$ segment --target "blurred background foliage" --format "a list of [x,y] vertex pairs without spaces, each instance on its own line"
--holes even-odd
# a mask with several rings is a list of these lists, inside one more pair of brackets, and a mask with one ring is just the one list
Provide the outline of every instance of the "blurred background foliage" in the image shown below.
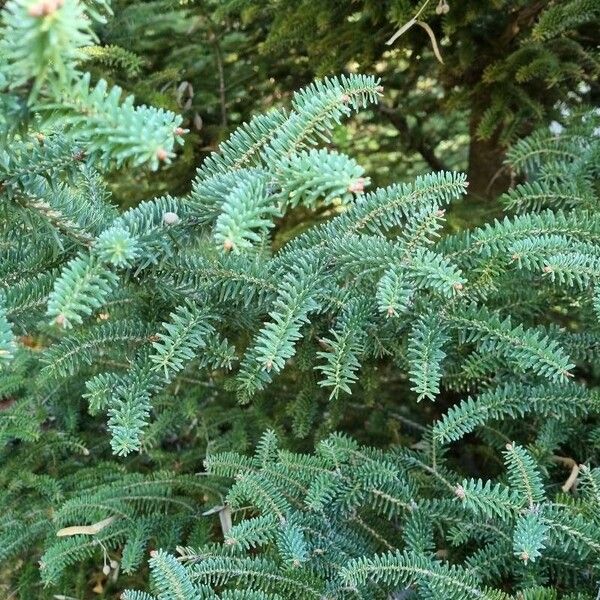
[[[595,0],[466,0],[462,1],[364,0],[149,0],[114,0],[114,17],[99,32],[99,46],[89,52],[89,69],[136,95],[136,101],[169,108],[182,114],[189,132],[180,159],[157,174],[133,173],[117,174],[111,183],[117,202],[126,206],[159,193],[185,193],[196,167],[234,128],[254,114],[285,103],[291,93],[316,77],[345,72],[377,73],[387,92],[379,109],[364,114],[336,136],[336,145],[362,163],[375,186],[412,178],[417,173],[443,169],[467,170],[470,183],[469,216],[496,211],[489,201],[507,188],[512,178],[503,163],[505,147],[541,123],[559,121],[569,106],[598,100],[598,61],[597,32],[600,4]],[[393,34],[416,16],[429,26],[444,63],[435,56],[430,35],[424,28],[414,24],[391,44],[386,44]]]

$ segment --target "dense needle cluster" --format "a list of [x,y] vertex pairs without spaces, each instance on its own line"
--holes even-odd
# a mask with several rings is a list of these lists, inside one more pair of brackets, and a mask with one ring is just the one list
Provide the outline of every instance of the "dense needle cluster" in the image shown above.
[[[559,129],[537,131],[513,145],[506,161],[516,183],[503,197],[506,217],[466,231],[451,233],[445,211],[468,192],[464,174],[442,171],[374,190],[358,161],[331,148],[331,133],[351,114],[379,101],[385,90],[375,76],[352,75],[321,79],[294,94],[290,108],[274,109],[243,124],[199,168],[188,195],[157,197],[124,211],[113,205],[104,179],[112,169],[154,169],[169,162],[184,131],[176,114],[121,100],[119,89],[80,71],[82,56],[95,39],[91,24],[107,16],[106,2],[8,0],[2,12],[0,51],[0,127],[6,142],[0,152],[0,496],[0,573],[19,597],[51,598],[80,591],[88,565],[99,565],[112,586],[148,589],[125,592],[126,600],[346,598],[555,599],[596,598],[600,547],[599,397],[592,372],[600,350],[600,219],[597,214],[600,115],[587,107],[566,116]],[[320,214],[319,221],[281,237],[282,222],[300,211]],[[460,463],[466,446],[474,447],[475,461]],[[144,578],[149,551],[150,585]]]

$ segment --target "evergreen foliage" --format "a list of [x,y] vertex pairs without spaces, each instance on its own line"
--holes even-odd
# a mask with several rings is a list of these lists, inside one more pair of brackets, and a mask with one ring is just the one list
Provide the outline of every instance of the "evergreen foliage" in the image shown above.
[[[308,0],[206,0],[199,2],[112,0],[115,17],[93,27],[97,40],[90,46],[80,47],[81,63],[97,79],[105,79],[144,103],[180,113],[190,134],[185,137],[185,149],[173,165],[152,175],[136,172],[134,177],[111,176],[110,185],[117,200],[128,204],[167,192],[186,193],[196,167],[235,127],[277,103],[317,76],[329,76],[343,71],[376,72],[386,81],[386,101],[377,108],[366,111],[351,129],[351,141],[341,138],[342,148],[357,156],[379,185],[433,170],[465,169],[468,164],[471,193],[491,197],[508,186],[509,178],[498,174],[506,144],[531,131],[532,125],[558,117],[561,106],[576,104],[579,97],[596,99],[598,66],[594,37],[599,15],[593,0],[541,4],[535,0],[483,2],[479,0],[457,2],[382,0],[376,2],[323,0],[316,6]],[[417,13],[436,36],[445,64],[435,58],[428,35],[419,25],[410,28],[390,46],[385,42]]]
[[[503,452],[505,468],[496,481],[469,478],[457,483],[458,474],[433,454],[437,446],[430,438],[427,450],[417,453],[400,448],[385,452],[358,445],[353,439],[336,433],[319,442],[313,454],[297,454],[278,447],[271,431],[265,434],[252,460],[229,453],[212,455],[205,461],[208,474],[235,479],[226,497],[229,508],[241,518],[224,535],[224,543],[197,548],[179,548],[178,562],[171,555],[172,569],[167,568],[167,557],[150,559],[158,599],[171,597],[160,593],[174,577],[178,588],[188,590],[180,598],[245,597],[253,593],[265,598],[382,598],[405,593],[407,597],[504,600],[527,597],[546,598],[563,586],[578,589],[577,598],[595,598],[597,556],[600,551],[596,497],[582,489],[576,501],[555,490],[551,502],[547,496],[552,486],[529,451],[522,446],[509,442]],[[512,579],[516,595],[504,591],[507,578]],[[125,599],[136,599],[135,592],[125,592]],[[592,469],[584,468],[586,478],[594,477]],[[583,561],[574,568],[573,557]]]
[[[408,157],[417,157],[431,169],[438,170],[453,162],[449,155],[447,140],[459,133],[469,133],[468,170],[471,194],[493,197],[510,186],[510,178],[501,172],[504,150],[521,136],[531,133],[532,127],[557,117],[560,107],[576,105],[579,97],[597,96],[598,60],[596,41],[600,17],[600,8],[595,0],[563,0],[559,2],[538,2],[534,0],[461,0],[359,0],[341,3],[334,0],[322,0],[316,5],[310,0],[232,0],[224,3],[226,14],[237,16],[260,41],[260,55],[273,61],[293,62],[296,69],[308,70],[309,75],[324,76],[350,67],[364,71],[376,70],[384,79],[389,93],[379,112],[397,133],[399,144]],[[433,50],[432,38],[436,40],[441,56],[437,57]]]
[[[97,572],[102,595],[131,586],[124,598],[379,598],[394,595],[434,598],[595,598],[600,545],[598,452],[600,436],[594,366],[599,354],[600,223],[598,213],[599,111],[585,108],[564,117],[561,132],[540,130],[512,146],[507,163],[519,183],[503,197],[508,216],[468,231],[448,232],[445,210],[467,192],[466,176],[444,170],[374,190],[357,161],[328,147],[343,119],[378,102],[385,91],[376,76],[352,74],[318,80],[294,94],[290,107],[253,117],[199,167],[188,195],[160,196],[123,211],[112,204],[104,181],[113,168],[154,169],[169,161],[184,131],[176,114],[120,100],[120,90],[83,72],[95,47],[94,28],[110,10],[105,1],[9,0],[2,11],[0,62],[2,76],[0,194],[0,490],[3,507],[0,546],[9,597],[88,596],[89,570]],[[286,218],[299,210],[323,214],[319,224],[278,237]],[[290,431],[289,446],[316,447],[313,454],[281,449],[278,437]],[[461,463],[462,441],[476,445],[475,461]],[[344,429],[385,449],[366,446],[332,429]],[[147,552],[152,582],[143,583]]]

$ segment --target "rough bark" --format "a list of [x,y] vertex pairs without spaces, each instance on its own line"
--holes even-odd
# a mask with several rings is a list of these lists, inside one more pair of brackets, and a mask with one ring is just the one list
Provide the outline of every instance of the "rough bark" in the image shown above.
[[475,106],[471,113],[469,128],[470,139],[468,165],[469,194],[474,197],[486,199],[492,199],[507,190],[511,182],[509,170],[504,165],[505,152],[498,140],[498,132],[488,139],[482,140],[477,137],[477,128],[481,118],[482,111]]

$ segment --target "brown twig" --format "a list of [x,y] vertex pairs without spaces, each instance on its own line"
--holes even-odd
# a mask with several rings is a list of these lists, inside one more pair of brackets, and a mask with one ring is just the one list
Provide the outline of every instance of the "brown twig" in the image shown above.
[[563,492],[567,492],[571,490],[575,484],[577,480],[580,469],[579,465],[574,459],[567,457],[563,457],[555,455],[552,458],[554,461],[565,466],[566,467],[571,469],[571,473],[561,488]]
[[408,149],[412,149],[419,153],[432,169],[438,171],[448,171],[447,166],[435,155],[434,148],[425,141],[421,131],[411,130],[405,117],[395,109],[386,105],[382,104],[379,107],[379,111],[386,116],[392,125],[405,137],[404,141]]

